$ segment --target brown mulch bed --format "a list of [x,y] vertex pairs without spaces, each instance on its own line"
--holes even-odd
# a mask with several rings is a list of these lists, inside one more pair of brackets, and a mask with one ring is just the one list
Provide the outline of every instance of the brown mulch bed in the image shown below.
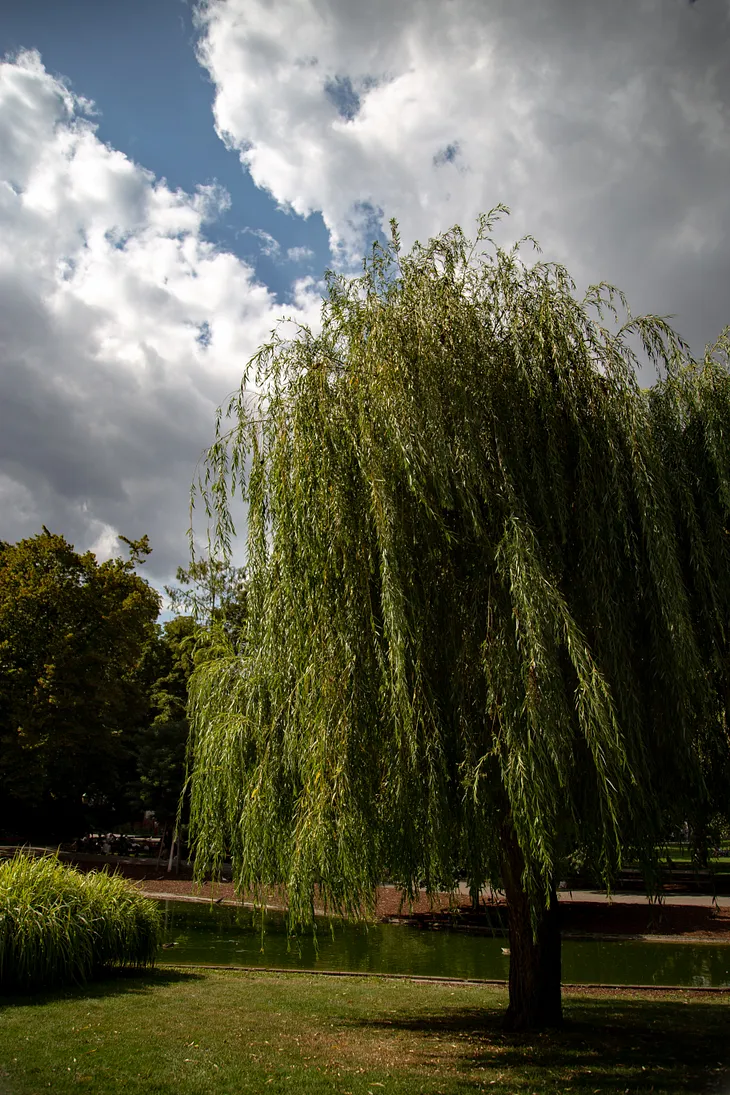
[[693,905],[657,905],[618,903],[612,904],[575,901],[561,905],[562,931],[578,934],[623,935],[658,935],[678,937],[689,935],[708,941],[730,944],[730,908]]
[[[235,900],[237,896],[232,882],[204,883],[201,887],[189,879],[174,878],[163,871],[139,880],[138,885],[147,892],[158,894],[164,893],[183,897],[190,896],[210,898],[214,900]],[[411,906],[403,903],[400,892],[390,887],[385,887],[379,891],[376,914],[380,918],[403,917],[409,918],[413,916],[428,917],[438,913],[447,916],[450,905],[449,894],[436,895],[433,905],[424,894]],[[274,906],[285,904],[280,891],[273,889],[267,891],[267,901]],[[253,900],[253,895],[244,895],[244,899]]]
[[[636,904],[581,901],[563,901],[560,906],[562,933],[571,935],[632,936],[650,935],[680,938],[689,936],[701,940],[730,943],[730,908],[717,908],[695,905],[649,905],[639,900]],[[428,911],[420,907],[407,919],[415,925],[436,930],[450,925],[469,931],[491,934],[506,927],[506,905],[502,903],[482,905],[478,911],[473,910],[469,902],[449,912],[447,905],[440,910]],[[388,916],[393,897],[389,894],[378,903],[378,915]]]

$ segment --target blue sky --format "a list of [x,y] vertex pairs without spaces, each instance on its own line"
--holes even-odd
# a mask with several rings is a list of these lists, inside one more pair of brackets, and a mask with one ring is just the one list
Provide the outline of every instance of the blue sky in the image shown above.
[[730,320],[730,0],[446,0],[209,0],[197,10],[191,0],[9,0],[0,7],[0,540],[34,535],[44,524],[103,557],[118,549],[118,535],[149,535],[154,550],[145,570],[161,586],[187,558],[188,491],[198,458],[212,437],[215,409],[239,383],[246,362],[282,315],[317,326],[324,268],[353,269],[392,216],[398,218],[404,247],[459,223],[469,232],[479,213],[505,202],[513,213],[498,229],[502,243],[532,232],[548,258],[566,263],[580,289],[603,278],[625,289],[634,312],[667,313],[698,355]]
[[213,83],[194,56],[198,34],[194,22],[194,5],[183,0],[20,0],[2,5],[0,12],[0,53],[16,52],[23,47],[39,50],[47,70],[68,79],[76,92],[96,102],[98,137],[176,187],[192,192],[197,184],[217,181],[230,193],[231,209],[207,228],[207,236],[217,244],[253,262],[257,273],[285,302],[288,298],[292,270],[266,253],[261,238],[251,235],[250,229],[269,234],[286,248],[301,247],[313,251],[300,268],[321,274],[330,261],[329,241],[319,212],[303,218],[282,209],[242,171],[237,153],[226,148],[212,125]]

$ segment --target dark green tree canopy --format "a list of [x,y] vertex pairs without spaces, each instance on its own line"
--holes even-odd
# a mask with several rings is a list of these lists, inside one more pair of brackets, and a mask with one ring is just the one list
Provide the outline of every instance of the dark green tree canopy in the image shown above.
[[144,716],[146,697],[137,671],[159,610],[159,596],[134,570],[135,549],[141,542],[131,542],[133,560],[112,559],[99,565],[93,553],[78,554],[64,538],[45,529],[39,536],[0,546],[0,777],[3,823],[27,836],[27,824],[39,832],[45,825],[47,837],[79,822],[82,797],[104,796],[112,791],[124,755],[124,739]]
[[[608,285],[592,286],[580,301],[566,270],[491,245],[492,217],[485,217],[473,244],[457,229],[404,255],[394,226],[391,246],[376,247],[359,280],[329,276],[320,334],[303,328],[291,342],[276,337],[253,358],[239,393],[221,414],[202,486],[223,553],[233,541],[230,501],[240,490],[248,507],[248,610],[245,647],[200,666],[192,678],[193,820],[200,865],[215,863],[230,843],[238,882],[284,881],[295,918],[307,919],[315,883],[329,906],[354,912],[387,870],[407,889],[448,884],[459,869],[476,885],[514,872],[536,918],[548,902],[562,855],[582,844],[609,880],[627,838],[647,856],[667,817],[686,818],[703,796],[701,736],[727,752],[724,712],[729,597],[730,407],[724,340],[701,364],[660,317],[631,318],[622,296]],[[637,383],[634,345],[658,368],[658,383],[647,393]]]
[[175,820],[185,779],[186,748],[188,739],[187,704],[187,683],[193,668],[199,630],[192,616],[178,616],[160,626],[156,637],[154,653],[156,676],[150,687],[149,698],[151,722],[137,734],[136,751],[137,776],[133,789],[133,798],[141,808],[154,811],[157,820],[166,825]]

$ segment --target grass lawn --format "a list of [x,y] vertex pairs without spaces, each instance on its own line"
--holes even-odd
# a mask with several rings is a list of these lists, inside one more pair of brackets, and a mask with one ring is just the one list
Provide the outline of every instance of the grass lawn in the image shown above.
[[[674,843],[669,843],[662,848],[661,859],[665,862],[668,856],[676,866],[687,868],[692,866],[692,856],[688,846]],[[730,855],[726,854],[718,856],[710,854],[707,860],[714,869],[716,873],[726,874],[730,870]],[[723,849],[725,849],[727,842],[723,843]]]
[[566,996],[567,1027],[561,1034],[528,1038],[502,1034],[499,1023],[507,999],[501,988],[284,974],[165,970],[122,976],[74,990],[0,1000],[0,1094],[31,1095],[85,1091],[134,1095],[233,1095],[240,1092],[335,1093],[346,1095],[491,1092],[496,1095],[571,1092],[580,1095],[612,1095],[626,1092],[685,1093],[730,1091],[730,999],[722,995]]

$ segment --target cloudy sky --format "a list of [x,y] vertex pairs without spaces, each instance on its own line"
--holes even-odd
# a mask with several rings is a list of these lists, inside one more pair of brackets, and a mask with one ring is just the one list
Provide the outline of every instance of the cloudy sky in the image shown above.
[[675,325],[698,355],[730,320],[730,0],[370,0],[211,0],[205,6],[179,0],[5,0],[0,9],[0,519],[0,540],[38,533],[43,524],[105,558],[118,536],[149,534],[154,550],[145,571],[159,585],[186,559],[187,495],[197,460],[212,435],[215,406],[238,384],[246,361],[282,315],[316,322],[322,271],[356,264],[390,217],[398,218],[406,245],[457,223],[470,230],[478,213],[504,201],[513,211],[502,237],[534,233],[548,258],[565,262],[581,286],[605,278],[626,290],[634,312],[673,313]]

